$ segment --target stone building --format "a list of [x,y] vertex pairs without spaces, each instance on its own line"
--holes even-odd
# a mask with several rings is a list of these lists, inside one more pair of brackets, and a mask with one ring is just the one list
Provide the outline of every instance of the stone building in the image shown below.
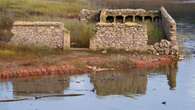
[[12,30],[13,35],[8,43],[12,45],[27,46],[43,47],[56,48],[69,48],[70,46],[70,32],[64,28],[64,24],[59,22],[27,22],[18,21],[14,22]]
[[[99,11],[89,10],[83,10],[81,11],[80,20],[83,21],[92,21],[97,24],[96,25],[96,35],[91,38],[90,41],[90,49],[94,50],[103,49],[123,49],[129,51],[135,50],[138,51],[149,51],[155,54],[178,54],[178,48],[176,36],[176,23],[174,19],[172,18],[164,7],[162,7],[158,10],[154,10],[134,9],[104,9]],[[149,41],[147,27],[145,23],[149,21],[152,22],[162,29],[164,35],[160,42],[157,42],[152,45],[148,43]],[[99,19],[97,19],[97,15],[99,15]]]

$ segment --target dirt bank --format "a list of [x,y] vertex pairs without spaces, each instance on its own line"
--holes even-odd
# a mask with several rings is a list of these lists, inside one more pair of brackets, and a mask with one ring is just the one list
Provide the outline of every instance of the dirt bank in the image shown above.
[[27,77],[32,76],[53,75],[74,74],[91,73],[94,71],[99,72],[97,71],[114,70],[120,70],[136,68],[149,69],[159,68],[161,66],[170,64],[174,62],[175,62],[174,58],[170,56],[160,56],[146,55],[142,55],[127,53],[121,53],[123,54],[116,53],[108,54],[96,53],[85,51],[79,52],[81,51],[74,51],[61,55],[56,55],[31,59],[31,60],[23,58],[11,59],[6,59],[0,58],[0,66],[1,64],[0,73],[0,79],[2,80],[6,80],[14,78]]

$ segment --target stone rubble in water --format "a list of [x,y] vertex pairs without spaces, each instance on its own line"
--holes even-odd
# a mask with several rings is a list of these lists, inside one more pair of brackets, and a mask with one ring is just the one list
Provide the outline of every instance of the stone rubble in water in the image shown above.
[[171,42],[167,40],[164,39],[162,40],[159,42],[158,42],[151,46],[150,47],[148,50],[150,53],[157,55],[178,55],[178,53],[177,49],[174,48],[174,46],[172,46]]

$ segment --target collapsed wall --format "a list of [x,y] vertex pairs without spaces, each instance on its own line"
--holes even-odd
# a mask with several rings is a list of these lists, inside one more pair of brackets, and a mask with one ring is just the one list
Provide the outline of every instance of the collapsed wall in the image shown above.
[[128,51],[133,50],[137,50],[142,51],[146,49],[147,49],[147,43],[148,39],[146,27],[136,23],[115,24],[113,23],[98,23],[96,27],[97,27],[97,31],[95,36],[90,39],[90,49],[96,50],[101,49],[124,49]]
[[59,22],[25,22],[18,21],[14,22],[12,30],[13,35],[9,42],[8,43],[12,45],[23,46],[31,46],[40,47],[59,48],[69,48],[70,46],[70,32],[64,28],[64,24]]
[[162,7],[160,8],[161,16],[161,24],[164,31],[164,32],[166,39],[162,39],[160,42],[156,42],[155,44],[150,46],[149,51],[152,51],[150,52],[154,54],[167,55],[171,55],[178,56],[179,54],[179,49],[177,39],[176,33],[177,31],[176,27],[176,23],[174,19],[172,18],[164,7]]
[[176,30],[177,32],[176,27],[176,23],[174,19],[172,18],[164,7],[161,7],[160,10],[161,12],[162,24],[164,31],[165,34],[167,39],[171,41],[172,45],[176,47],[177,49],[177,43]]

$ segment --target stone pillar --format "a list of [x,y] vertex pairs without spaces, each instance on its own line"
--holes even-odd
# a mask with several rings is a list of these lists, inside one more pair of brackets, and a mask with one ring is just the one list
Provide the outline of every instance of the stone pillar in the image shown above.
[[135,16],[133,16],[133,22],[135,22]]
[[154,22],[154,16],[152,16],[152,22]]
[[114,17],[114,23],[116,23],[116,16],[112,16]]
[[142,20],[143,23],[145,21],[145,17],[143,15]]
[[126,21],[126,16],[123,16],[123,23],[127,22]]

